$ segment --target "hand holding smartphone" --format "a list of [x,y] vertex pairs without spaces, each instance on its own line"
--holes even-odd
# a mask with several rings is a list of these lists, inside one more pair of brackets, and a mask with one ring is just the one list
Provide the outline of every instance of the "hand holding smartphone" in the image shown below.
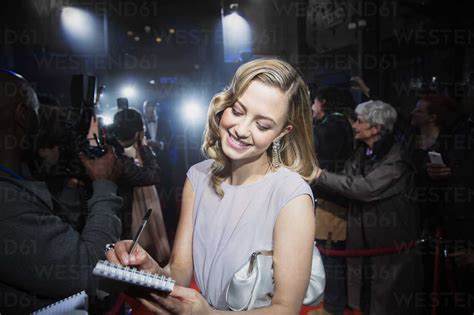
[[444,165],[444,163],[441,154],[437,152],[433,151],[429,151],[428,154],[430,161],[433,164]]
[[431,150],[428,154],[430,159],[430,163],[427,163],[427,167],[426,170],[429,177],[434,180],[441,180],[446,179],[452,176],[451,172],[451,168],[446,166],[444,162],[440,153],[432,151]]

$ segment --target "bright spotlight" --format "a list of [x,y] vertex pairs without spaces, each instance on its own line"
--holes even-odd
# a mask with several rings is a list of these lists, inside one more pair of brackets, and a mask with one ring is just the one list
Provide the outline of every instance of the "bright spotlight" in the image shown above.
[[95,25],[93,17],[90,14],[83,10],[71,7],[66,7],[62,9],[61,18],[62,23],[63,27],[69,36],[75,39],[80,40],[87,40],[92,38],[94,34],[94,25]]
[[224,48],[224,58],[225,62],[236,62],[240,61],[242,53],[246,53],[251,52],[252,42],[252,38],[251,29],[249,25],[245,19],[235,12],[231,14],[224,17],[222,22],[223,24]]
[[183,114],[185,121],[188,121],[195,122],[199,120],[201,116],[201,107],[198,103],[194,101],[190,101],[190,102],[185,103],[183,107]]
[[99,117],[103,118],[102,119],[104,125],[111,125],[113,122],[113,118],[109,116],[105,115],[103,115]]
[[121,92],[121,96],[128,98],[133,98],[136,94],[136,89],[132,86],[126,86],[122,88]]

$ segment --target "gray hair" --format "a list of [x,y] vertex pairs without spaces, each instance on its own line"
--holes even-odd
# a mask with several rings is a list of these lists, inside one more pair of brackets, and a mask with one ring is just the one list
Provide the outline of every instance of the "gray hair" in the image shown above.
[[397,112],[392,106],[387,103],[378,100],[374,101],[370,100],[372,101],[365,102],[358,105],[355,110],[356,114],[366,119],[368,123],[372,126],[381,126],[381,133],[392,133],[395,123],[397,119]]

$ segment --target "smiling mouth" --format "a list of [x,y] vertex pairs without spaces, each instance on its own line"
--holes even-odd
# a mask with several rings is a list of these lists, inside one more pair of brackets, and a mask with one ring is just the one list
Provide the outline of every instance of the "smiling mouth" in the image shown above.
[[244,148],[250,146],[250,144],[248,144],[239,140],[235,137],[229,132],[228,134],[229,136],[229,140],[230,144],[231,144],[236,147],[240,148]]

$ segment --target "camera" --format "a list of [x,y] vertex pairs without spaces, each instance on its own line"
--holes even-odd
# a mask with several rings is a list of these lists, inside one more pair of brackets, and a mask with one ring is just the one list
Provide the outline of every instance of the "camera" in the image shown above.
[[95,158],[103,156],[106,152],[105,145],[105,130],[101,121],[96,115],[96,106],[98,103],[100,95],[105,86],[97,87],[97,77],[89,75],[73,75],[70,86],[71,106],[67,107],[64,112],[65,121],[63,127],[65,131],[64,135],[59,144],[61,156],[60,160],[67,164],[64,166],[67,173],[72,176],[81,177],[85,175],[78,158],[78,153],[82,152],[91,158]]

